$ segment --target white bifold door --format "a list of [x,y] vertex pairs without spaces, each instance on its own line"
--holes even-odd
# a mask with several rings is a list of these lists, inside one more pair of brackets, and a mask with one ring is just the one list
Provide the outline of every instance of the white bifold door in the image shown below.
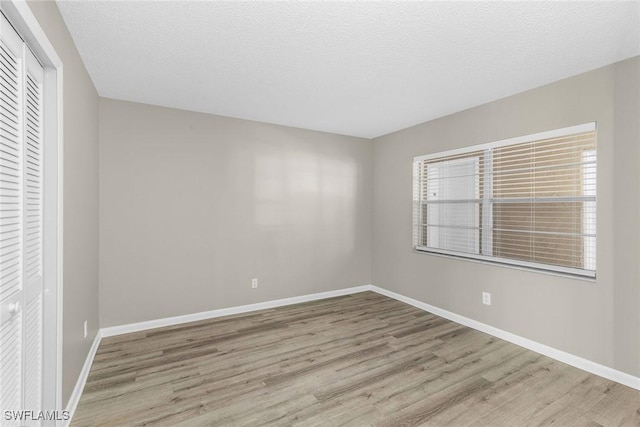
[[43,382],[43,164],[43,68],[3,15],[0,15],[0,150],[0,409],[0,425],[38,425],[39,422],[6,420],[5,411],[42,410]]

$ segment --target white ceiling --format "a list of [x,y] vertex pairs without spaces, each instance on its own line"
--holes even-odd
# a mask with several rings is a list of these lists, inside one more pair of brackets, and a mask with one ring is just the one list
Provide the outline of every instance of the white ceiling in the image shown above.
[[640,2],[318,2],[74,1],[58,0],[58,5],[100,96],[310,129],[371,138],[539,86],[640,54]]

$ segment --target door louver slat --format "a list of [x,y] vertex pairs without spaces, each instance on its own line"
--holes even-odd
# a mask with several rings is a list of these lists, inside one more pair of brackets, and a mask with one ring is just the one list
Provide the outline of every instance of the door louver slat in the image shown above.
[[42,219],[41,211],[42,203],[42,187],[41,126],[41,112],[42,104],[40,86],[28,72],[26,82],[27,105],[25,116],[27,125],[25,158],[26,170],[26,200],[25,207],[26,211],[25,232],[25,265],[26,280],[33,280],[41,275]]
[[39,295],[32,300],[26,308],[25,332],[26,340],[26,348],[30,349],[26,356],[25,369],[26,367],[25,388],[30,392],[26,395],[25,404],[25,408],[41,408],[42,394],[42,384],[41,380],[42,372],[42,308],[42,295]]
[[0,296],[5,297],[19,291],[22,285],[21,274],[22,265],[20,261],[22,237],[21,221],[22,211],[22,186],[21,171],[22,153],[20,149],[20,139],[21,115],[19,105],[20,84],[18,59],[4,43],[0,41],[0,75],[2,84],[0,102],[3,111],[8,112],[0,117],[0,252],[3,256],[0,260]]
[[0,332],[0,340],[3,344],[0,350],[0,378],[2,378],[2,382],[0,382],[0,408],[21,408],[21,395],[22,391],[21,370],[22,348],[22,331],[21,316],[17,315],[2,325]]

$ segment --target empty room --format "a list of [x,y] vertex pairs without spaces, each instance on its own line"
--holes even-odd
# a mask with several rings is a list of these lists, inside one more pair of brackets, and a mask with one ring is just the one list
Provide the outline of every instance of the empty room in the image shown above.
[[424,1],[0,0],[0,426],[591,426],[640,426],[640,1],[565,2]]

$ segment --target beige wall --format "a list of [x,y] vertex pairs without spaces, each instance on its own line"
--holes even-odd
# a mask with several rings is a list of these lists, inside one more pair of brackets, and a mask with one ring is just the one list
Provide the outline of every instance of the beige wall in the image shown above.
[[[370,283],[371,239],[371,183],[372,143],[367,140],[107,99],[100,99],[100,324],[105,327],[362,285]],[[253,277],[260,279],[258,289],[250,289]]]
[[616,350],[613,355],[614,365],[640,376],[640,56],[634,60],[618,63],[615,69],[614,94],[614,152],[613,187],[615,217],[613,230],[615,255],[613,262],[614,275],[613,302],[614,341],[613,346]]
[[[63,100],[63,133],[64,155],[63,178],[64,241],[63,254],[64,260],[63,273],[63,406],[68,401],[98,328],[98,97],[55,2],[29,2],[30,7],[63,63],[64,87]],[[88,319],[89,337],[83,338],[83,323]]]
[[[375,139],[373,168],[374,176],[372,280],[374,284],[453,312],[634,375],[640,375],[640,327],[639,236],[640,140],[638,128],[640,80],[640,58],[606,67]],[[597,282],[569,278],[412,252],[412,157],[421,155],[584,123],[598,122],[598,239]],[[481,304],[481,291],[492,292],[492,307]]]

